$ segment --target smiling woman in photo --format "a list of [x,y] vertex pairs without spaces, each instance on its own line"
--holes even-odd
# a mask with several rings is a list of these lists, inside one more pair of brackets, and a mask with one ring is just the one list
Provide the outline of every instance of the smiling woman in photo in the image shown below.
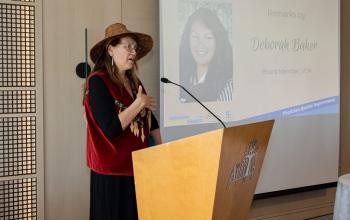
[[[228,38],[228,34],[223,25],[215,13],[209,9],[205,8],[200,8],[193,13],[188,19],[183,32],[180,45],[180,84],[184,85],[191,93],[201,101],[232,101],[233,84],[232,47]],[[194,100],[184,92],[180,90],[180,100],[183,102],[193,102]]]

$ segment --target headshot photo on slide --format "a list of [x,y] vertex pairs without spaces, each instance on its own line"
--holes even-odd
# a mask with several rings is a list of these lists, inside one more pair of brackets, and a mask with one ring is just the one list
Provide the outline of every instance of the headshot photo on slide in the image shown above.
[[[184,21],[184,25],[180,40],[179,53],[179,74],[180,84],[190,91],[195,97],[204,102],[227,102],[232,101],[234,95],[233,80],[233,59],[232,46],[229,39],[229,32],[226,28],[231,27],[231,12],[226,9],[231,8],[219,3],[196,4],[192,3],[187,9],[187,20]],[[179,97],[180,101],[184,103],[194,102],[194,99],[185,92],[180,89]],[[220,20],[219,13],[223,18]],[[224,20],[226,25],[222,24]],[[183,18],[182,14],[179,18]]]

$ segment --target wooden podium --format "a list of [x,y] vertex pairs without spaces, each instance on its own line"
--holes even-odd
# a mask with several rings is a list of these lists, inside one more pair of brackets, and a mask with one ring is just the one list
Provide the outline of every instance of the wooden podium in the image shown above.
[[247,219],[256,186],[273,125],[273,121],[266,121],[257,123],[221,129],[141,150],[133,152],[133,162],[135,179],[138,213],[140,220],[235,220]]

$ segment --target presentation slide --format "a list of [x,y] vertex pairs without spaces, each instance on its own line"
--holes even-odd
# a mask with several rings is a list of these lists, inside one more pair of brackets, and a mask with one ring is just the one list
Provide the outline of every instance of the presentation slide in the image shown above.
[[[339,2],[330,0],[209,0],[205,1],[191,0],[160,0],[161,76],[183,86],[222,120],[228,126],[272,119],[276,119],[267,156],[257,190],[260,193],[331,182],[336,180],[338,174],[339,78]],[[180,87],[170,84],[161,84],[161,126],[164,140],[169,141],[222,127],[217,120]],[[297,159],[302,158],[308,168],[299,167],[276,171],[281,162],[285,161],[282,167],[294,166]],[[275,171],[283,177],[275,185],[271,186],[267,181]],[[284,171],[296,173],[294,177],[305,179],[291,184]],[[283,152],[289,152],[290,160],[284,161]],[[317,161],[316,157],[328,162],[326,167]],[[314,178],[321,168],[327,172]]]
[[[167,1],[162,12],[167,14],[162,16],[162,56],[163,60],[162,76],[182,85],[226,122],[254,119],[262,120],[279,117],[325,113],[333,113],[337,111],[339,103],[338,50],[338,17],[337,5],[332,1],[308,0],[285,1],[270,0],[258,1],[254,0],[240,1],[199,1],[180,0],[176,1]],[[181,89],[174,86],[163,86],[164,96],[164,127],[218,122],[214,118]]]

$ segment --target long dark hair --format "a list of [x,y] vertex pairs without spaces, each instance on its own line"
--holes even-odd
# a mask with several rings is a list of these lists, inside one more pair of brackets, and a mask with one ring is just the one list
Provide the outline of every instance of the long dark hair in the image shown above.
[[216,48],[212,59],[208,67],[207,80],[214,82],[223,82],[228,78],[232,78],[232,64],[233,60],[232,55],[232,47],[229,41],[228,33],[223,25],[217,16],[212,10],[205,8],[200,8],[194,12],[188,19],[183,32],[180,45],[180,58],[179,56],[180,64],[180,83],[188,87],[190,86],[190,81],[191,77],[196,77],[196,70],[197,66],[191,52],[190,41],[190,35],[192,26],[195,21],[200,21],[208,27],[212,32],[215,38],[216,42]]

